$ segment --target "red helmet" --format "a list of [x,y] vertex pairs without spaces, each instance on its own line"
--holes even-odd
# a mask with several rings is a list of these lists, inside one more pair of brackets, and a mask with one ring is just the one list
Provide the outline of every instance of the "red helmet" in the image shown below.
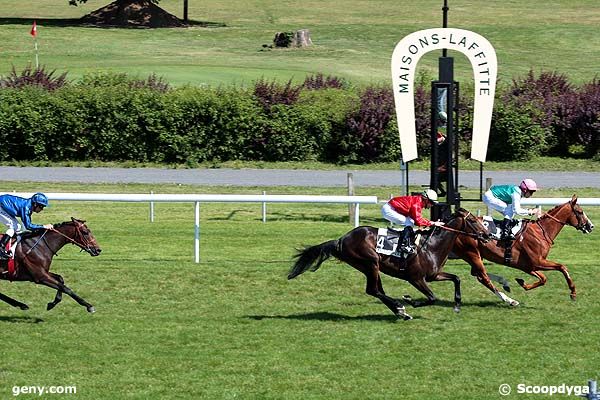
[[534,180],[527,178],[522,181],[519,186],[522,190],[527,191],[525,190],[531,191],[533,192],[538,190],[536,182]]

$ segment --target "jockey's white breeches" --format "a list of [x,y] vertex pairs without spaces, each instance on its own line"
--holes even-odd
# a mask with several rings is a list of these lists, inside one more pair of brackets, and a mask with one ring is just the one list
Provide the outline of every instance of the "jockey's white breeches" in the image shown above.
[[504,217],[512,219],[514,217],[515,213],[514,209],[513,204],[508,204],[494,196],[492,192],[489,190],[484,193],[482,200],[484,204],[490,208],[499,212],[503,214]]
[[389,203],[385,203],[387,204],[383,205],[381,210],[383,218],[395,224],[398,224],[404,226],[413,226],[415,225],[414,221],[411,217],[405,216],[399,213],[392,208]]
[[16,232],[20,232],[22,229],[21,225],[15,217],[13,217],[7,213],[0,207],[0,222],[7,227],[6,234],[12,238]]

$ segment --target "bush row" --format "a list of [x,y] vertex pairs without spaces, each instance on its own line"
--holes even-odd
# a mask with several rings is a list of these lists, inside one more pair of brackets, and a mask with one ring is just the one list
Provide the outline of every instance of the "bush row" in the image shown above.
[[[135,85],[113,76],[102,79],[84,79],[83,84],[67,85],[50,90],[34,85],[3,85],[0,91],[0,160],[101,161],[126,161],[193,164],[205,161],[247,160],[288,161],[315,160],[338,163],[359,163],[397,161],[401,158],[392,91],[387,87],[350,88],[329,77],[335,84],[326,85],[324,79],[307,79],[311,84],[298,86],[261,81],[250,88],[229,87],[213,88],[170,88],[157,80],[139,81]],[[493,117],[488,156],[489,160],[526,160],[538,155],[550,153],[554,155],[597,157],[600,143],[600,83],[595,81],[578,88],[571,85],[561,75],[544,73],[537,77],[532,74],[499,90]],[[430,127],[430,99],[428,83],[417,85],[415,102],[419,153],[429,155]],[[472,106],[468,88],[461,87],[459,135],[467,156],[469,147]]]

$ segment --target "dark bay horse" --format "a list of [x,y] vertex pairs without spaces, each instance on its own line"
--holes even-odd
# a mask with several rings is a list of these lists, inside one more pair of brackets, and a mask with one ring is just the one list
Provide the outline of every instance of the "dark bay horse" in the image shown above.
[[511,250],[511,261],[508,265],[504,260],[504,248],[498,246],[495,240],[483,243],[466,236],[459,237],[454,244],[453,253],[470,264],[472,275],[477,277],[480,282],[507,303],[514,306],[519,305],[517,302],[498,290],[491,282],[481,258],[500,264],[515,268],[535,277],[538,280],[531,284],[526,284],[524,280],[519,278],[515,280],[527,291],[546,284],[547,279],[542,271],[558,270],[563,274],[570,290],[570,296],[574,301],[576,297],[576,291],[574,283],[569,274],[567,267],[563,264],[546,259],[555,239],[565,225],[571,226],[584,233],[590,233],[595,226],[577,203],[577,196],[573,195],[570,201],[553,208],[536,220],[525,221],[524,226],[513,242]]
[[[62,299],[62,294],[66,293],[91,313],[95,311],[93,306],[80,297],[64,284],[63,278],[59,275],[49,271],[53,256],[64,246],[70,243],[79,247],[93,256],[98,256],[101,251],[94,237],[84,221],[72,218],[72,221],[57,224],[50,230],[39,230],[23,234],[14,254],[14,273],[9,272],[8,260],[1,260],[0,265],[0,279],[15,281],[31,281],[57,290],[55,299],[47,305],[47,310],[54,308]],[[1,293],[0,293],[0,300],[26,311],[30,307]]]
[[459,312],[461,303],[460,280],[455,274],[441,272],[457,237],[466,236],[476,242],[487,239],[486,229],[478,219],[464,209],[460,209],[451,215],[444,227],[435,227],[425,235],[423,243],[415,254],[404,261],[398,258],[377,253],[376,248],[378,228],[367,226],[357,227],[340,238],[305,248],[296,255],[297,260],[288,275],[288,279],[292,279],[308,270],[316,271],[324,261],[332,256],[348,264],[364,274],[367,280],[366,293],[379,299],[397,316],[406,319],[411,319],[400,300],[387,296],[383,289],[380,272],[407,281],[427,297],[426,301],[416,301],[407,296],[402,299],[415,307],[430,305],[437,300],[426,282],[453,280],[455,291],[454,299],[455,303],[454,310]]

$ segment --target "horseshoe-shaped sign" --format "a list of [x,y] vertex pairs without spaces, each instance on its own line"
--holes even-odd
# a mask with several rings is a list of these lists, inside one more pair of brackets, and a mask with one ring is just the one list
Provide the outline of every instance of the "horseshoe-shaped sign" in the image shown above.
[[451,28],[435,28],[415,32],[403,38],[396,46],[393,52],[391,65],[394,96],[403,161],[407,162],[417,158],[417,148],[414,105],[414,83],[416,66],[420,58],[426,53],[434,50],[443,49],[453,50],[465,54],[470,61],[473,69],[475,84],[473,130],[471,153],[471,158],[485,163],[494,100],[497,72],[497,60],[495,50],[488,40],[476,33],[466,30]]

